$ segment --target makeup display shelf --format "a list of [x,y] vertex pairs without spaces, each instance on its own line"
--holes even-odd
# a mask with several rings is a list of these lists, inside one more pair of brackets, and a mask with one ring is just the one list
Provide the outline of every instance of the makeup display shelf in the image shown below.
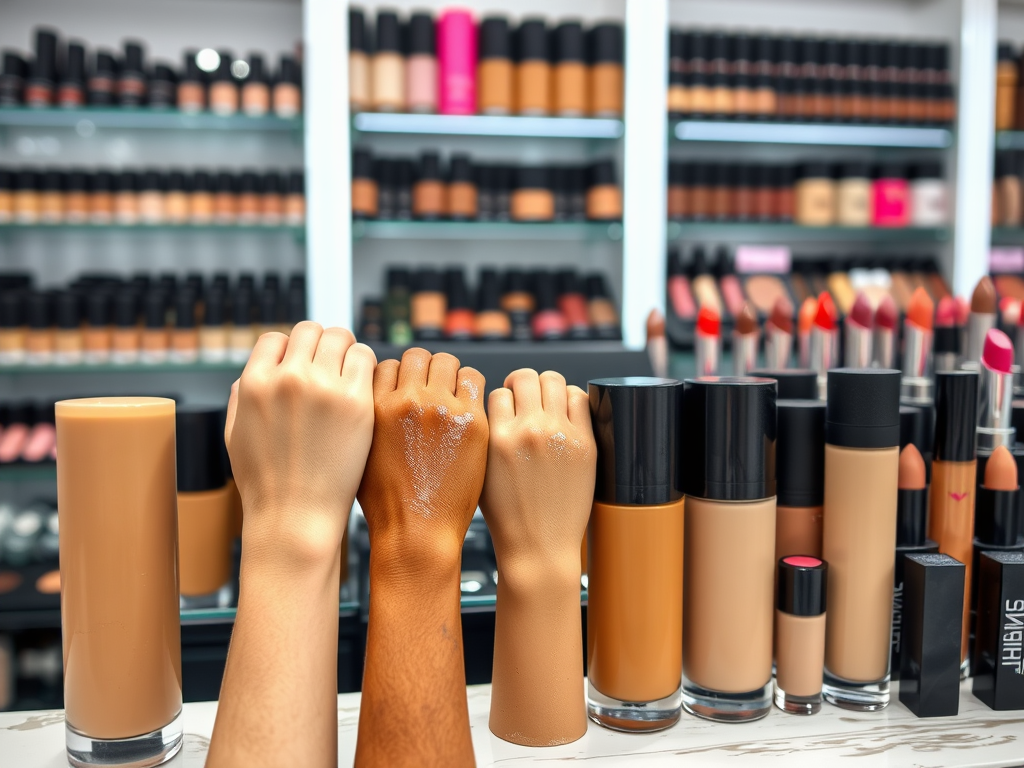
[[991,241],[993,245],[1024,245],[1024,227],[993,227],[991,231]]
[[42,462],[37,464],[19,463],[0,465],[0,484],[16,482],[39,482],[56,481],[56,464],[52,462]]
[[202,234],[287,234],[299,239],[305,238],[305,225],[260,225],[206,224],[202,225],[180,224],[115,224],[19,224],[0,224],[0,237],[18,233],[46,233],[50,234],[73,233],[141,233],[157,235]]
[[365,113],[357,113],[352,120],[353,131],[368,134],[403,134],[441,136],[482,136],[613,140],[621,138],[625,132],[623,120],[602,118],[524,117],[510,116],[475,116],[389,113]]
[[619,222],[553,222],[521,223],[514,222],[386,221],[357,220],[352,222],[352,236],[355,241],[366,239],[397,240],[512,240],[535,241],[620,241],[623,237],[623,225]]
[[998,150],[1019,150],[1024,149],[1024,131],[998,131],[995,137],[995,148]]
[[892,243],[945,242],[951,239],[951,229],[943,227],[815,227],[792,224],[740,222],[678,222],[670,221],[665,229],[668,242],[680,239],[706,239],[755,240],[761,242],[837,242]]
[[815,123],[792,123],[765,121],[680,120],[670,123],[670,138],[680,142],[713,142],[839,146],[945,149],[952,146],[954,136],[951,130],[944,127],[925,127]]
[[76,375],[89,374],[148,373],[152,374],[185,373],[189,374],[235,372],[240,374],[244,367],[244,363],[226,362],[210,363],[206,362],[184,363],[167,363],[91,364],[57,365],[58,364],[36,365],[0,366],[0,376],[39,375]]
[[302,117],[282,118],[272,115],[253,117],[242,114],[223,116],[207,112],[191,114],[173,110],[157,110],[142,108],[86,108],[66,109],[54,108],[40,109],[21,107],[1,107],[0,112],[0,130],[7,127],[50,128],[73,128],[83,137],[91,136],[94,131],[101,128],[126,129],[247,131],[274,132],[294,132],[301,138],[303,126]]

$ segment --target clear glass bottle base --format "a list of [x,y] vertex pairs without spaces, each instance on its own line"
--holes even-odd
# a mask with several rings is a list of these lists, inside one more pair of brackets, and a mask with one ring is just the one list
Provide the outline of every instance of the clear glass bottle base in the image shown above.
[[234,601],[233,585],[229,582],[218,590],[209,594],[192,596],[180,595],[179,604],[181,610],[195,610],[230,607]]
[[803,715],[812,715],[820,712],[822,698],[820,693],[814,696],[798,696],[786,693],[776,683],[774,687],[774,702],[777,707],[788,714]]
[[838,677],[832,674],[826,669],[824,674],[823,695],[826,701],[838,707],[853,711],[877,711],[886,707],[890,701],[890,679],[888,673],[882,680],[868,683],[849,681]]
[[122,739],[97,739],[79,733],[66,723],[66,744],[67,758],[71,768],[90,768],[96,766],[104,766],[124,768],[147,768],[163,764],[175,756],[181,748],[183,739],[182,715],[180,711],[173,721],[161,729],[143,735]]
[[762,687],[753,691],[736,694],[706,690],[684,677],[682,689],[683,708],[688,712],[701,718],[718,722],[744,722],[756,720],[764,717],[770,712],[772,705],[772,681],[770,680]]
[[648,732],[661,730],[671,727],[679,720],[681,713],[681,700],[679,687],[667,697],[655,701],[645,702],[628,702],[606,696],[598,691],[588,679],[587,708],[590,719],[602,726],[613,730],[627,732]]

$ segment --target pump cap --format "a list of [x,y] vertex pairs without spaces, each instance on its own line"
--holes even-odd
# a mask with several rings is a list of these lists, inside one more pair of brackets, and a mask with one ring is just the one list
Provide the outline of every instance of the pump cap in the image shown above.
[[178,492],[198,492],[218,489],[225,485],[227,476],[225,467],[223,445],[223,427],[225,415],[223,408],[207,406],[191,406],[178,404],[175,409],[176,435],[177,485]]
[[807,507],[822,506],[824,499],[824,471],[825,403],[817,399],[781,400],[777,404],[778,411],[776,455],[777,461],[777,502],[779,506],[794,507]]
[[972,371],[936,372],[935,391],[936,423],[935,428],[935,461],[973,461],[976,456],[975,446],[976,442],[978,373]]
[[777,609],[785,613],[797,616],[817,616],[826,612],[827,579],[827,563],[815,557],[800,555],[794,555],[781,558],[778,563],[777,594]]
[[621,25],[608,23],[594,26],[590,31],[590,58],[592,64],[603,63],[622,63],[624,54],[623,29]]
[[556,27],[553,31],[553,62],[585,62],[585,38],[582,26],[579,22],[565,22]]
[[538,60],[548,62],[548,45],[547,32],[544,20],[540,19],[528,19],[523,21],[517,31],[518,55],[518,61]]
[[895,447],[899,446],[899,400],[901,377],[899,370],[842,368],[830,370],[827,377],[826,442],[836,446],[854,448],[874,448]]

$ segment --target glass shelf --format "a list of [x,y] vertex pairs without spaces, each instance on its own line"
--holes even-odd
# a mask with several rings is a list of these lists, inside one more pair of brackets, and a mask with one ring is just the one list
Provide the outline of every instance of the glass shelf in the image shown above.
[[689,239],[702,239],[751,240],[765,242],[834,242],[845,241],[886,243],[915,242],[943,242],[949,240],[951,231],[947,228],[922,228],[912,227],[894,228],[872,227],[811,227],[792,224],[731,222],[669,222],[666,229],[667,239],[671,241],[682,238]]
[[991,231],[991,242],[995,245],[1024,245],[1024,227],[993,227]]
[[670,134],[675,140],[685,142],[713,142],[820,145],[943,149],[952,145],[953,135],[949,129],[934,127],[902,127],[894,126],[728,121],[684,120],[672,123]]
[[169,363],[149,364],[137,363],[118,365],[113,364],[37,365],[0,366],[0,376],[18,375],[23,376],[30,375],[91,374],[150,373],[157,374],[180,373],[209,373],[228,372],[240,374],[244,367],[244,363],[224,362],[222,363],[191,363],[183,364]]
[[174,110],[160,110],[120,108],[86,108],[66,109],[54,108],[38,109],[23,107],[0,107],[0,126],[53,128],[58,127],[73,128],[84,134],[95,128],[250,131],[271,132],[302,131],[302,118],[282,118],[272,115],[252,117],[241,114],[221,116],[210,113],[187,114]]
[[[180,610],[180,618],[182,625],[196,625],[233,623],[237,613],[237,606],[222,608]],[[339,604],[339,618],[358,616],[360,607],[359,601],[343,599]]]
[[1000,150],[1015,150],[1024,149],[1024,131],[1001,131],[996,133],[996,148]]
[[44,462],[37,464],[20,464],[0,465],[0,484],[5,483],[41,482],[52,481],[56,479],[56,466],[54,462]]
[[621,222],[552,222],[530,223],[500,222],[408,221],[360,221],[352,222],[352,233],[355,240],[370,239],[461,240],[519,240],[552,241],[603,240],[618,241],[622,239],[623,228]]
[[624,123],[618,119],[544,117],[433,115],[381,113],[359,113],[353,117],[353,130],[365,133],[437,135],[461,135],[577,139],[618,139],[624,135]]
[[305,236],[305,225],[211,225],[137,224],[132,225],[122,224],[26,224],[9,223],[0,225],[0,233],[30,232],[61,233],[102,233],[121,232],[151,234],[205,234],[209,233],[226,234],[288,234],[301,238]]

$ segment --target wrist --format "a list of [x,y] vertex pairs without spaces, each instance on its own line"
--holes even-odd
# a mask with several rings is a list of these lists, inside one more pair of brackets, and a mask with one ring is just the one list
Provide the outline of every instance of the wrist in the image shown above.
[[560,556],[543,558],[533,557],[498,558],[499,588],[519,597],[528,599],[534,596],[541,596],[546,600],[562,598],[578,603],[580,598],[581,584],[581,568],[579,551]]
[[457,543],[440,536],[426,536],[414,542],[397,540],[382,536],[370,536],[370,571],[371,583],[389,590],[394,587],[404,592],[420,588],[435,590],[459,584],[461,568],[461,542]]
[[348,522],[348,513],[335,510],[285,509],[263,510],[246,508],[242,537],[242,565],[261,570],[282,571],[324,570],[339,561],[341,541]]

